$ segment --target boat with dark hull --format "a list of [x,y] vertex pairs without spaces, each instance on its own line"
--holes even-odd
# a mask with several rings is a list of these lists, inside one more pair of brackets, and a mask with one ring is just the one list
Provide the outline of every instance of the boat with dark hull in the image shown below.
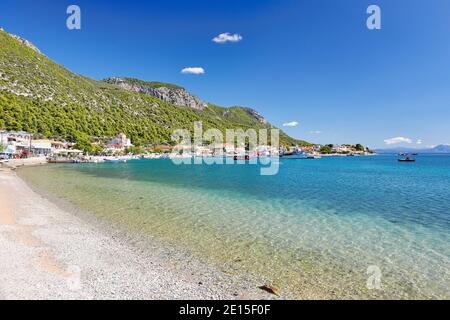
[[401,153],[403,154],[399,154],[400,158],[398,158],[398,162],[416,162],[416,159],[411,156],[416,155],[418,154],[414,153],[412,154],[406,153]]

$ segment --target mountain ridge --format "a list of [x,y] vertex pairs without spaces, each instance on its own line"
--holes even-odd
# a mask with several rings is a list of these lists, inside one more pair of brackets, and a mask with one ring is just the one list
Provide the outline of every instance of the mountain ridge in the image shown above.
[[27,40],[17,35],[6,32],[2,27],[0,27],[0,31],[6,33],[12,37],[26,46],[30,48],[40,54],[42,54],[41,52],[34,44]]
[[[254,109],[239,107],[222,107],[202,101],[179,86],[157,82],[150,82],[134,79],[134,86],[140,83],[141,87],[122,88],[112,81],[98,81],[76,74],[37,51],[33,47],[8,33],[0,30],[0,128],[11,130],[23,130],[44,135],[48,137],[59,137],[71,140],[80,138],[101,139],[114,136],[121,132],[127,134],[137,144],[147,144],[170,143],[173,130],[182,128],[193,129],[194,121],[202,121],[205,129],[216,128],[222,131],[226,129],[267,129],[275,128]],[[304,141],[292,138],[280,131],[280,143],[285,145],[308,144]],[[182,92],[181,96],[173,95],[174,90],[178,93]],[[132,78],[126,78],[127,87]],[[158,91],[146,90],[150,88]],[[180,102],[176,106],[173,102]]]
[[102,81],[119,87],[123,89],[153,96],[177,106],[188,107],[195,109],[203,110],[209,106],[204,102],[197,97],[193,95],[183,88],[173,84],[158,82],[147,82],[139,79],[124,77],[112,77],[102,80]]

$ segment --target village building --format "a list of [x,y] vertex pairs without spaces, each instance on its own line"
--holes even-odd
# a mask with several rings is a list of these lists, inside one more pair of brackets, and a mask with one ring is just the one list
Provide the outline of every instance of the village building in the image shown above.
[[164,152],[166,152],[174,150],[175,148],[174,146],[162,145],[156,145],[154,149],[156,150],[160,150]]
[[121,133],[120,133],[116,138],[112,140],[112,145],[114,145],[118,147],[120,149],[124,149],[126,148],[133,147],[132,143],[131,145],[131,140],[127,138],[125,134]]
[[194,151],[196,156],[202,157],[203,156],[208,156],[212,155],[212,151],[209,147],[203,146],[195,146],[195,150]]
[[337,153],[349,153],[354,151],[354,148],[352,146],[348,145],[334,145],[333,147],[333,151],[335,151]]
[[19,132],[2,130],[4,131],[0,131],[0,142],[5,148],[2,154],[8,158],[21,157],[59,155],[63,156],[72,155],[77,155],[82,154],[82,151],[74,149],[73,150],[74,144],[72,143],[42,139],[33,140],[33,135],[29,133],[21,131]]
[[35,156],[48,156],[53,153],[52,152],[52,146],[51,141],[47,140],[32,140],[31,143],[31,153]]
[[6,150],[3,151],[3,154],[9,157],[13,157],[17,155],[30,154],[32,135],[26,132],[20,131],[19,132],[13,131],[0,131],[0,140],[2,145],[6,147]]
[[119,135],[112,140],[111,144],[107,145],[106,149],[105,147],[105,152],[112,152],[114,153],[118,151],[123,151],[128,148],[133,147],[133,144],[132,144],[130,139],[126,137],[126,135],[122,133],[119,134]]
[[259,145],[261,146],[257,146],[255,151],[258,156],[266,157],[269,156],[275,156],[279,154],[280,150],[278,147],[274,147],[269,145]]
[[73,155],[76,156],[80,155],[84,152],[83,151],[76,149],[74,149],[75,143],[56,141],[50,141],[51,145],[51,154],[55,156],[69,156]]
[[6,146],[8,141],[7,140],[7,132],[4,130],[0,130],[0,144],[4,146]]

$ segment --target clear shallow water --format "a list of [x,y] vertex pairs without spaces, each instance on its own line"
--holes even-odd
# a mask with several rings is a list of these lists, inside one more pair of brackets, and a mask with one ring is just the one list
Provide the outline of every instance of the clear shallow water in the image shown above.
[[[391,156],[325,158],[318,160],[282,160],[279,175],[261,177],[258,165],[194,165],[176,166],[169,160],[149,160],[115,164],[56,165],[21,169],[21,175],[37,188],[51,193],[103,218],[129,228],[130,232],[149,234],[182,247],[218,266],[229,274],[252,273],[277,284],[299,297],[334,298],[450,298],[450,156],[420,156],[417,163],[399,163]],[[366,285],[368,266],[378,266],[381,271],[381,290],[369,290]]]

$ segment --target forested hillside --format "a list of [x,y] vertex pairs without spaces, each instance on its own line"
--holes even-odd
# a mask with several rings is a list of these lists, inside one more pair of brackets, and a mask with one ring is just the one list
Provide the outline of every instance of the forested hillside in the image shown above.
[[[135,144],[153,144],[168,143],[173,130],[181,128],[193,129],[193,121],[202,121],[205,128],[217,128],[223,131],[228,128],[269,128],[273,127],[253,109],[238,107],[225,108],[206,103],[203,109],[198,109],[175,105],[152,95],[125,89],[114,84],[90,79],[76,74],[46,57],[28,42],[22,41],[3,31],[0,31],[0,129],[15,130],[22,130],[41,134],[47,137],[58,137],[75,141],[81,137],[89,139],[97,138],[101,139],[114,136],[121,132],[127,134]],[[126,78],[136,84],[147,84],[159,89],[163,87],[170,91],[183,89],[175,85],[156,82],[144,82],[139,80]],[[304,144],[305,142],[294,139],[282,133],[281,143],[287,145]]]

